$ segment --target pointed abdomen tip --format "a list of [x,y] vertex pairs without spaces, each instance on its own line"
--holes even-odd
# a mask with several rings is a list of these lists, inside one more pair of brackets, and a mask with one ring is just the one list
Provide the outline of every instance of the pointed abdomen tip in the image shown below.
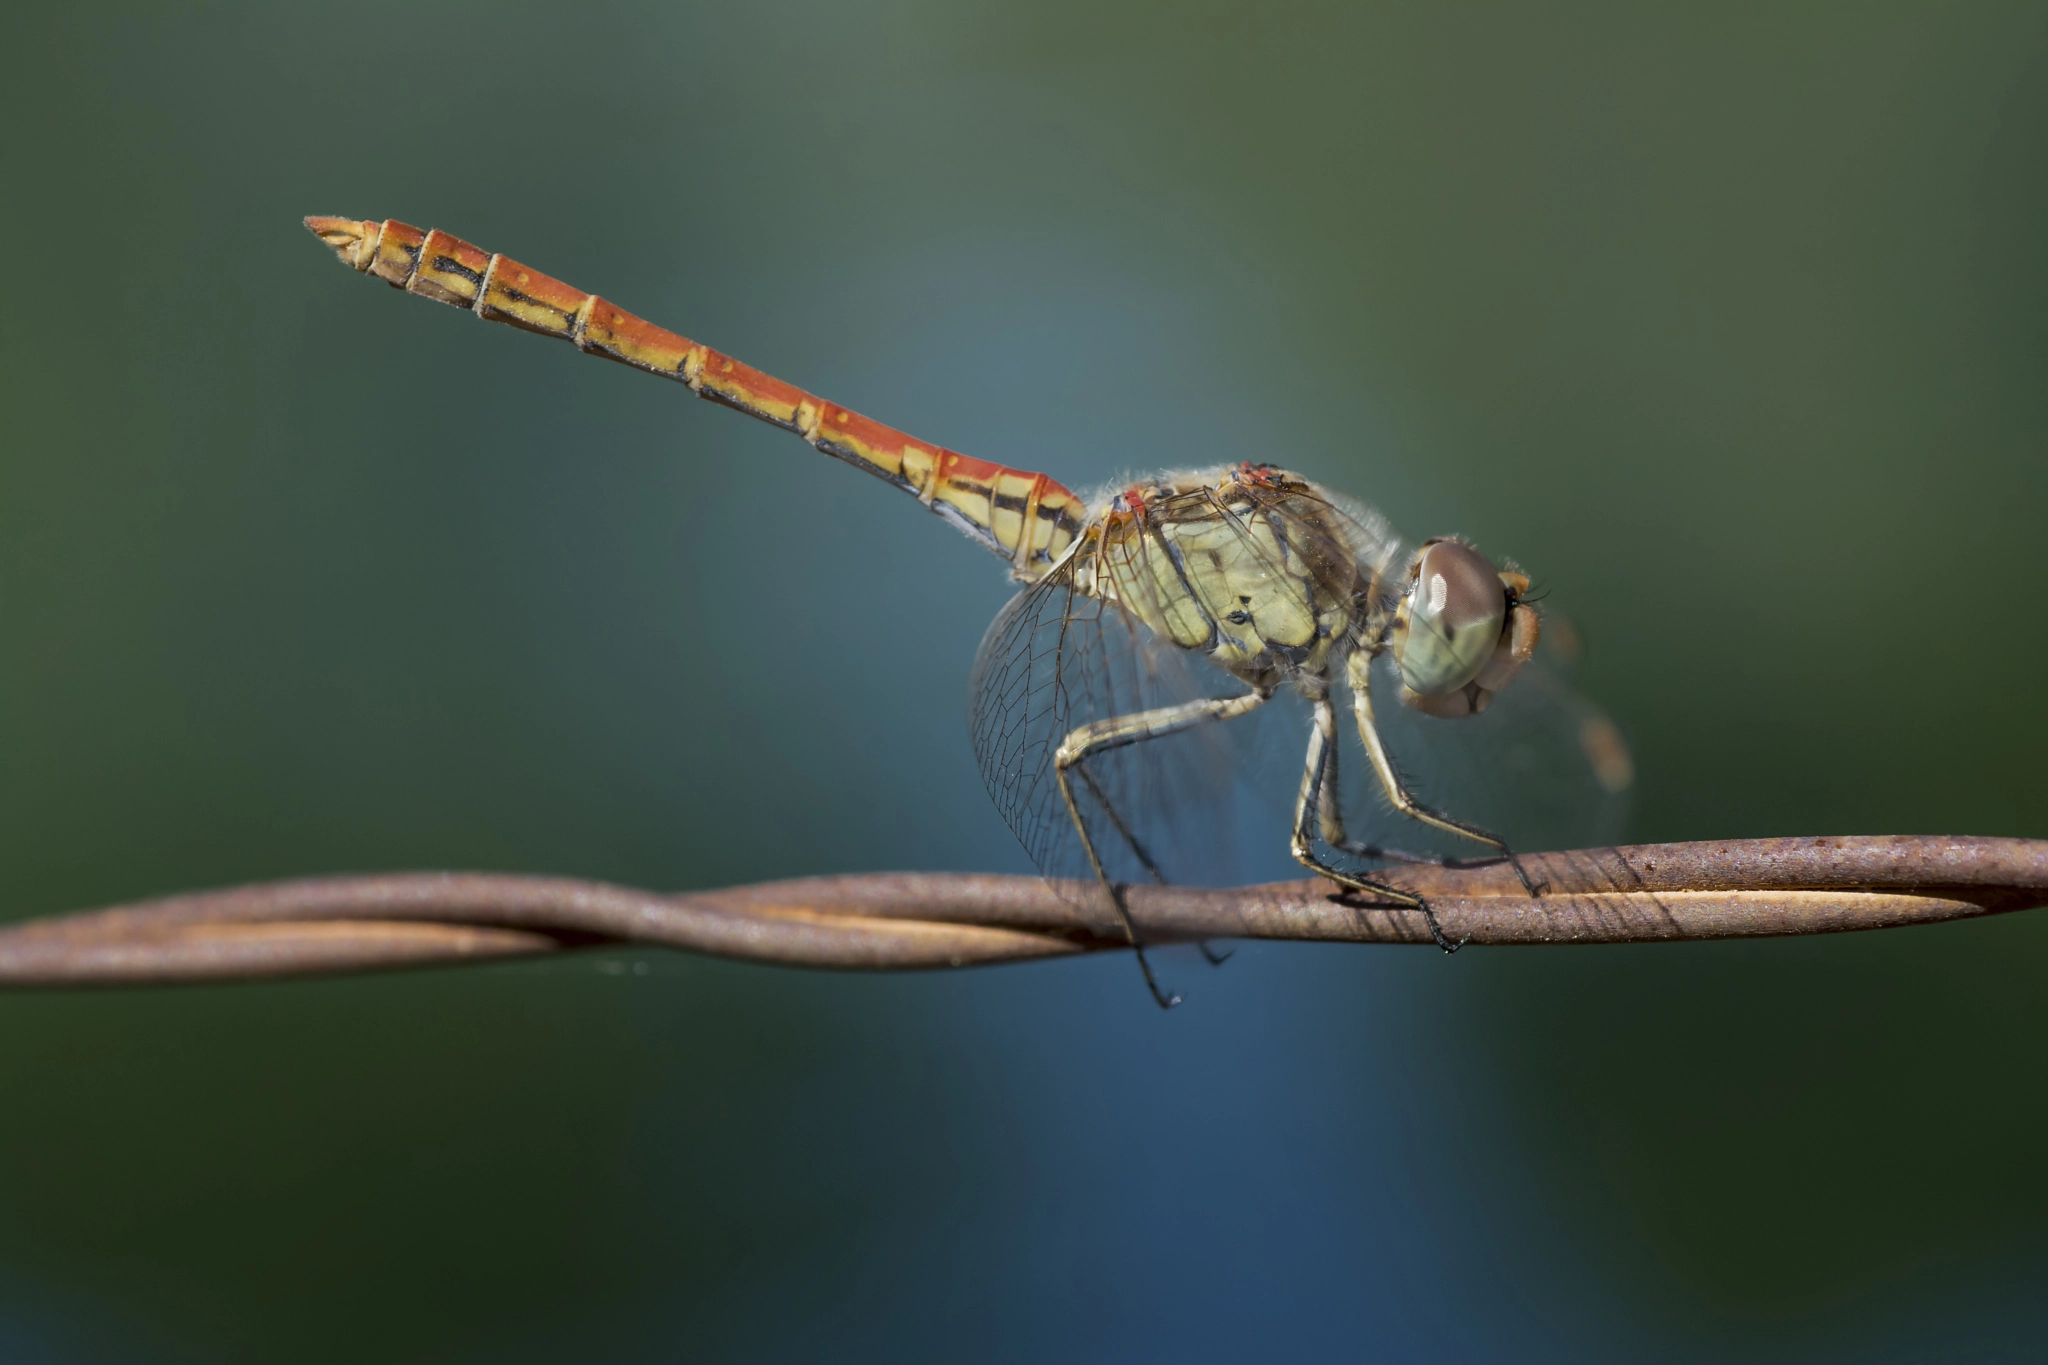
[[358,270],[366,269],[374,254],[380,226],[375,220],[357,220],[339,217],[311,215],[303,219],[305,226],[336,252],[338,259]]

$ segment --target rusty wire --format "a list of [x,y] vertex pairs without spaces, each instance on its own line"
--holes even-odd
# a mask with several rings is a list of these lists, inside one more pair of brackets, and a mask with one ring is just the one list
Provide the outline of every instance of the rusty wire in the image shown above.
[[[49,986],[263,978],[477,961],[602,947],[659,946],[749,960],[835,969],[890,970],[980,965],[1126,948],[1121,936],[1085,915],[1057,888],[1035,877],[918,873],[813,878],[674,895],[569,879],[478,873],[397,873],[256,884],[27,921],[0,930],[0,986]],[[1544,894],[1531,898],[1506,866],[1396,869],[1391,879],[1428,897],[1449,935],[1477,944],[1612,943],[1812,934],[1921,924],[2024,909],[2048,903],[2048,840],[1897,836],[1775,839],[1636,846],[1526,855],[1521,860]],[[1130,887],[1129,911],[1150,942],[1237,938],[1421,944],[1431,941],[1420,916],[1410,909],[1365,904],[1316,879],[1230,889]]]

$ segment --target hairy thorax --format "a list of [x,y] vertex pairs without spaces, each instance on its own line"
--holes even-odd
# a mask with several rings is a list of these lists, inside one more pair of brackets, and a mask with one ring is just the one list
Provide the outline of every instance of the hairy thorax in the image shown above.
[[1235,466],[1221,478],[1172,478],[1127,489],[1109,500],[1083,533],[1075,579],[1078,590],[1121,605],[1161,639],[1208,657],[1252,686],[1266,689],[1287,678],[1321,680],[1370,608],[1370,572],[1361,569],[1343,518],[1313,486],[1264,466]]

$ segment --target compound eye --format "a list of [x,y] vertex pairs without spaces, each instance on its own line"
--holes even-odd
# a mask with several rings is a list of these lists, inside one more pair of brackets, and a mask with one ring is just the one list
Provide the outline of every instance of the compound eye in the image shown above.
[[1427,545],[1418,560],[1407,606],[1407,627],[1396,637],[1395,655],[1408,689],[1425,696],[1449,695],[1471,683],[1492,655],[1499,642],[1507,612],[1506,590],[1495,567],[1470,547],[1454,540],[1438,540]]

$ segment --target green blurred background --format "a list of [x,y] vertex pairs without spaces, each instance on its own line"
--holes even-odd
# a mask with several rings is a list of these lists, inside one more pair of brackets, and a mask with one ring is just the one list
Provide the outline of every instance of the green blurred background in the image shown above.
[[[13,917],[287,874],[430,867],[534,870],[682,889],[825,871],[1026,868],[975,776],[962,699],[978,635],[1007,593],[1000,566],[891,491],[679,390],[352,278],[297,225],[311,211],[441,225],[921,435],[1082,486],[1146,467],[1270,457],[1376,501],[1415,534],[1457,530],[1532,567],[1591,642],[1580,680],[1634,740],[1639,840],[1868,831],[2048,835],[2041,554],[2048,356],[2048,13],[2038,5],[1156,5],[1085,3],[426,4],[24,8],[0,19],[0,239],[9,267],[0,361],[0,905]],[[1860,938],[1572,951],[1248,950],[1161,1017],[1124,960],[864,979],[647,955],[307,983],[0,998],[0,1356],[57,1360],[1048,1359],[2034,1359],[2043,1335],[2048,919],[2037,915]]]

